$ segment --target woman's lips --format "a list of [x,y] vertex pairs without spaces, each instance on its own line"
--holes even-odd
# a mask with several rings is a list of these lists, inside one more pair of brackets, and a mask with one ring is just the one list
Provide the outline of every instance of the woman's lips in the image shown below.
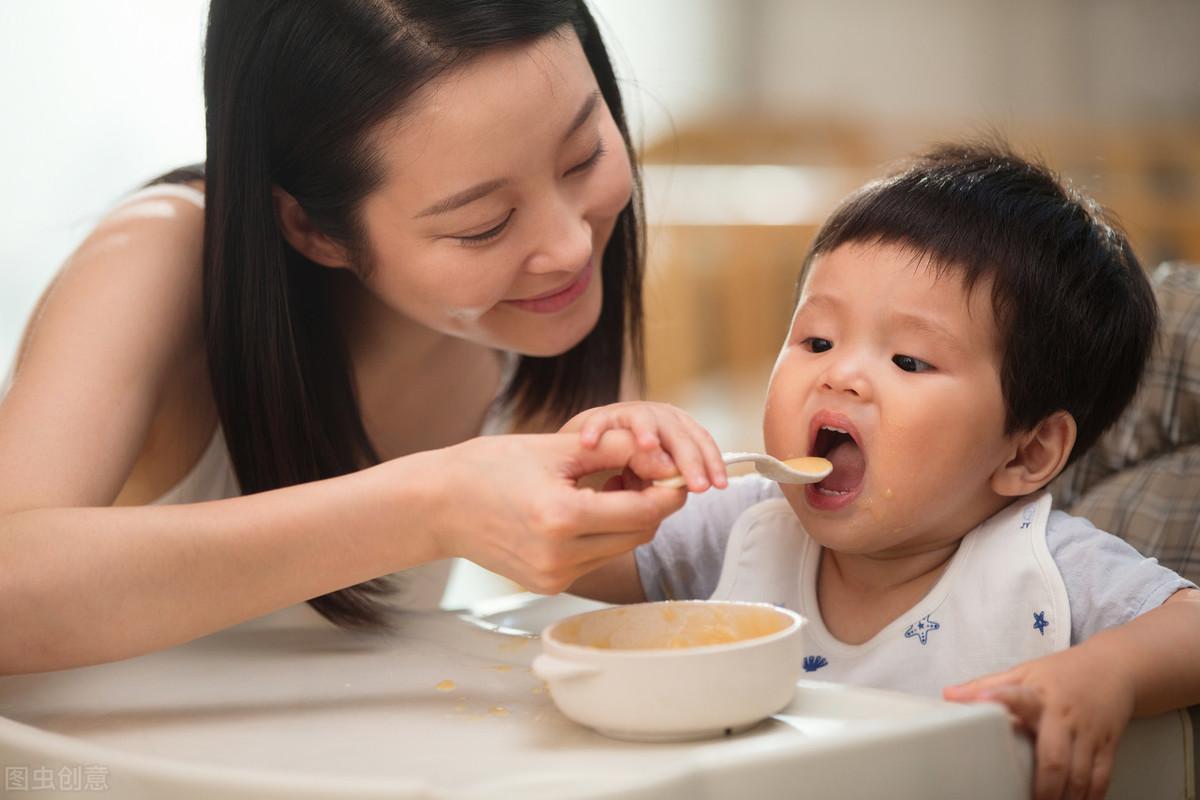
[[569,284],[562,288],[547,294],[531,298],[504,301],[520,309],[534,313],[553,313],[564,309],[570,305],[584,293],[590,283],[593,270],[593,264],[591,260]]

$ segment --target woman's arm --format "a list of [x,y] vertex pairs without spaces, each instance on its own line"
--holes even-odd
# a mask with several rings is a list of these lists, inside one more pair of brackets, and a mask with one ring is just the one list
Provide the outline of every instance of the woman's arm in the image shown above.
[[30,331],[11,390],[0,404],[0,629],[0,674],[55,669],[122,658],[179,643],[283,606],[436,558],[465,556],[540,591],[558,591],[584,572],[645,540],[683,498],[672,489],[598,494],[577,489],[574,479],[590,471],[624,466],[635,451],[631,436],[606,436],[602,448],[581,448],[577,436],[492,437],[388,462],[352,475],[235,499],[172,507],[111,507],[141,451],[161,395],[171,387],[173,365],[194,351],[199,329],[198,219],[176,206],[174,215],[154,216],[155,205],[142,216],[125,212],[101,225],[66,266]]
[[435,546],[422,517],[430,511],[429,475],[416,455],[392,473],[400,483],[388,492],[405,512],[409,536],[381,536],[372,481],[348,477],[226,500],[184,506],[43,508],[18,511],[0,517],[0,602],[6,620],[0,628],[0,673],[34,672],[120,659],[180,643],[267,612],[436,557]]
[[578,477],[626,463],[637,450],[631,436],[620,430],[606,435],[598,447],[583,448],[574,434],[482,437],[449,448],[410,455],[350,475],[227,500],[167,507],[29,509],[0,516],[0,607],[5,608],[5,625],[0,628],[0,673],[41,671],[125,658],[189,640],[255,616],[381,575],[446,557],[465,557],[543,593],[560,592],[583,574],[650,539],[662,518],[680,507],[683,494],[668,488],[600,493],[576,488]]

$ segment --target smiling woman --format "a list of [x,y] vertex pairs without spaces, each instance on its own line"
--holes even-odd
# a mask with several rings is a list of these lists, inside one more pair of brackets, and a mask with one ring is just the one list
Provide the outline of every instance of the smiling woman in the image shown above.
[[189,639],[302,600],[339,625],[386,626],[391,608],[435,606],[445,583],[448,557],[464,557],[538,591],[552,592],[644,540],[683,499],[669,488],[595,493],[575,485],[588,472],[627,466],[637,446],[620,431],[585,449],[576,434],[476,437],[508,428],[542,431],[636,383],[641,361],[641,219],[637,176],[613,72],[593,19],[580,0],[318,0],[249,3],[213,0],[205,45],[206,163],[166,174],[127,199],[97,227],[61,270],[26,334],[11,389],[0,406],[0,559],[7,565],[0,600],[10,621],[0,633],[0,672],[51,669],[124,657]]

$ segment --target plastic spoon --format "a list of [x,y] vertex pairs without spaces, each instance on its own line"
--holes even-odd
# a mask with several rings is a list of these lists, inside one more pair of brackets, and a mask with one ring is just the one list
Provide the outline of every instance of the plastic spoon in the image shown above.
[[[832,463],[825,458],[815,457],[801,457],[784,460],[780,460],[765,454],[742,452],[724,452],[721,457],[726,465],[745,462],[752,462],[759,473],[772,480],[781,483],[801,484],[818,483],[832,472]],[[687,483],[681,474],[673,477],[655,480],[653,485],[671,488],[683,488]]]

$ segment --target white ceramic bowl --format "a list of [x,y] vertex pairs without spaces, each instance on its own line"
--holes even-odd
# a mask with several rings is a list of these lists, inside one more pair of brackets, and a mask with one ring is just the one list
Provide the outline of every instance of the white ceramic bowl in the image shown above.
[[565,716],[610,737],[625,739],[659,741],[685,740],[730,734],[747,728],[785,707],[791,701],[802,667],[800,632],[805,620],[792,611],[767,604],[705,601],[669,601],[614,607],[567,617],[542,632],[542,653],[533,662],[534,673],[547,683],[553,700]]

